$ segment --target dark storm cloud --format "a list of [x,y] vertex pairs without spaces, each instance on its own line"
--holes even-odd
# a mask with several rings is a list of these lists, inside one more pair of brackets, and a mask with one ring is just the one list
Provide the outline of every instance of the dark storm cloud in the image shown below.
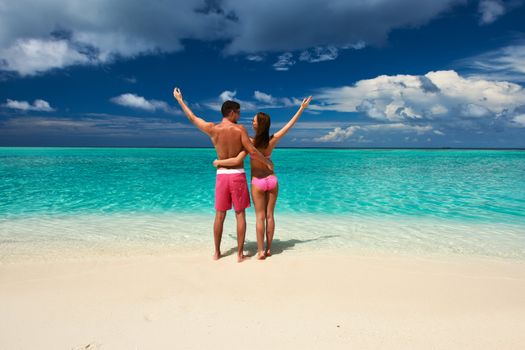
[[140,54],[183,50],[181,40],[187,39],[206,40],[225,40],[224,52],[228,54],[248,54],[270,52],[285,52],[320,47],[347,48],[384,44],[391,29],[421,26],[458,4],[464,4],[466,0],[439,0],[428,2],[421,2],[417,0],[378,0],[374,1],[276,0],[261,1],[249,0],[172,0],[146,3],[141,0],[97,0],[80,2],[71,0],[5,0],[0,5],[0,69],[30,75],[53,69],[82,64],[97,64],[110,62],[117,56],[131,58]]
[[291,0],[287,1],[277,0],[260,1],[254,0],[239,1],[225,0],[221,5],[228,11],[232,11],[239,17],[239,27],[230,45],[226,49],[228,53],[271,51],[281,51],[300,50],[318,46],[349,47],[361,42],[371,45],[380,45],[384,43],[390,31],[395,28],[408,27],[416,27],[424,24],[455,5],[465,3],[463,0],[444,0],[423,2],[416,0],[343,1],[305,0]]

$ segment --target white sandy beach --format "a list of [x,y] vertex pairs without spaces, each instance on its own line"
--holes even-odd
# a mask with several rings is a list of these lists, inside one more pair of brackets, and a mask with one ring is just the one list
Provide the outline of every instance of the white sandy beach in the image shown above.
[[342,252],[320,251],[312,254],[287,250],[264,261],[251,259],[239,265],[232,254],[217,262],[212,261],[208,251],[194,251],[181,255],[116,258],[103,258],[92,260],[0,264],[0,349],[203,349],[215,347],[233,349],[320,349],[522,349],[525,343],[525,263],[467,258],[445,260],[388,256],[357,256]]

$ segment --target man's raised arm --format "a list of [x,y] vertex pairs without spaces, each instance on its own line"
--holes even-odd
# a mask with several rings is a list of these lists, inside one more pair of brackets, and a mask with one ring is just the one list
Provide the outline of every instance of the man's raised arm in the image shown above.
[[201,118],[197,117],[186,104],[183,99],[182,94],[179,88],[174,88],[173,94],[176,100],[177,100],[183,111],[190,121],[198,128],[205,133],[210,136],[211,130],[214,124],[210,122],[207,122]]
[[245,128],[243,126],[239,125],[239,127],[241,131],[241,138],[242,144],[245,150],[249,153],[251,157],[256,159],[264,163],[265,163],[269,170],[273,171],[273,163],[266,158],[260,151],[255,148],[251,142],[247,132]]

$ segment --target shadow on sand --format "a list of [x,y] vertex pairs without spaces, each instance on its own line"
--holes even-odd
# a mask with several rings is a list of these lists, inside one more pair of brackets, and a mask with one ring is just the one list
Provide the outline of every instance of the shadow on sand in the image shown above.
[[[327,236],[323,236],[316,238],[304,240],[293,239],[287,240],[274,239],[272,245],[271,251],[273,255],[277,255],[282,253],[286,250],[293,250],[295,246],[301,244],[329,239],[339,236],[337,235],[329,235]],[[245,240],[244,250],[247,256],[253,256],[257,254],[257,241],[249,241]],[[237,247],[232,247],[227,251],[222,254],[223,257],[231,255],[237,252]],[[235,240],[236,236],[230,235],[231,238]]]

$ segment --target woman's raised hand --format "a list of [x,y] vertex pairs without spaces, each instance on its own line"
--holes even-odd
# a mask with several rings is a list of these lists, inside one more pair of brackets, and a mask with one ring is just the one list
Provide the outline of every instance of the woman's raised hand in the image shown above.
[[301,108],[305,109],[309,104],[312,98],[312,96],[307,97],[309,98],[304,98],[301,104]]

